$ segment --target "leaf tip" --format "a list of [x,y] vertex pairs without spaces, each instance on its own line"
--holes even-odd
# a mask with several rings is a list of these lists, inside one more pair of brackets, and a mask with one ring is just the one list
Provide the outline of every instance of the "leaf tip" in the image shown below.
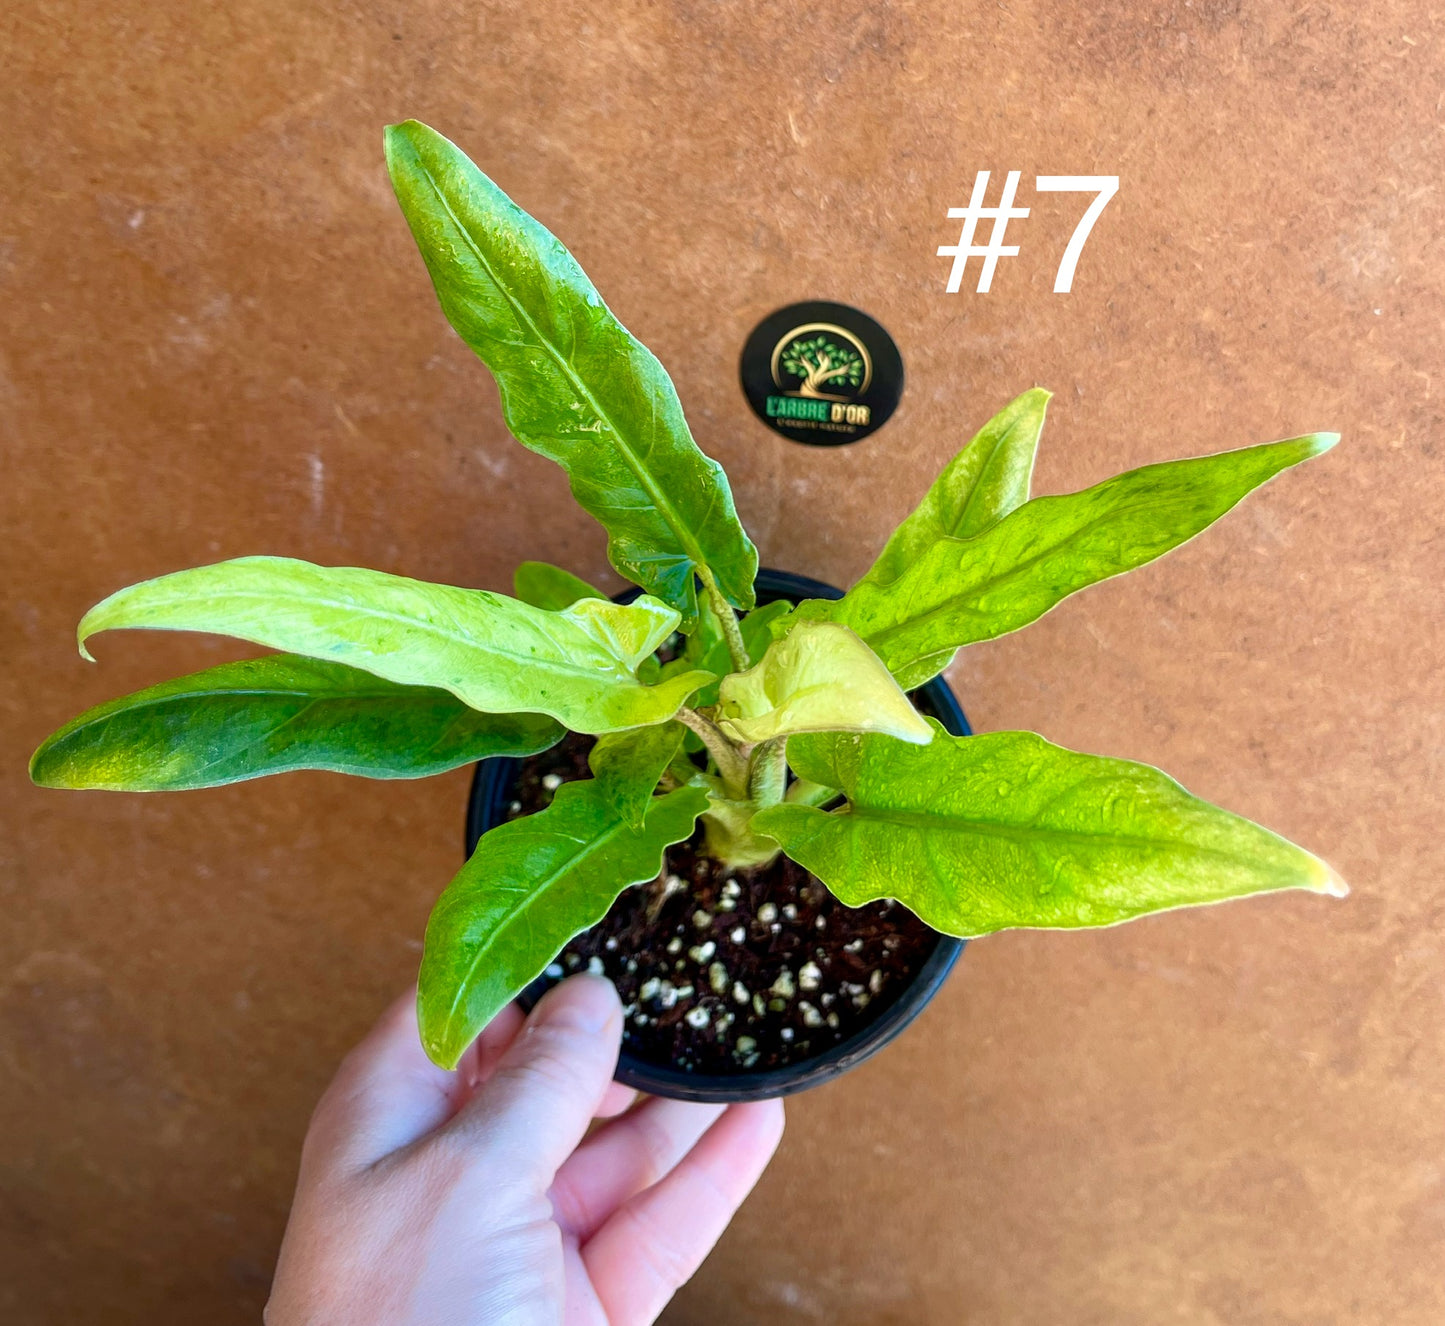
[[28,763],[28,774],[33,785],[44,787],[62,787],[66,785],[56,778],[52,769],[48,768],[49,762],[47,758],[53,748],[53,737],[48,737],[32,754]]
[[435,132],[418,120],[408,119],[385,125],[383,131],[383,141],[385,146],[389,148],[395,145],[411,140],[419,130],[427,132]]
[[443,1020],[441,1027],[433,1025],[434,1020],[428,1013],[427,1002],[419,986],[416,1004],[416,1013],[420,1040],[425,1053],[433,1063],[447,1071],[454,1071],[466,1045],[458,1046],[453,1044],[455,1037],[449,1035],[450,1020]]
[[1329,451],[1340,441],[1341,435],[1336,432],[1314,432],[1292,440],[1294,445],[1298,446],[1303,453],[1302,459],[1312,459]]
[[382,138],[384,154],[389,165],[396,149],[404,139],[404,133],[407,121],[384,125]]
[[460,1053],[452,1051],[443,1040],[423,1034],[422,1043],[425,1052],[430,1060],[437,1066],[447,1071],[454,1071],[460,1058]]
[[1349,896],[1350,890],[1348,885],[1340,875],[1325,863],[1319,862],[1317,891],[1335,898],[1343,898]]
[[395,188],[399,187],[402,173],[417,166],[420,161],[421,148],[427,140],[434,140],[442,137],[434,130],[414,118],[386,125],[383,130],[383,149],[386,164]]

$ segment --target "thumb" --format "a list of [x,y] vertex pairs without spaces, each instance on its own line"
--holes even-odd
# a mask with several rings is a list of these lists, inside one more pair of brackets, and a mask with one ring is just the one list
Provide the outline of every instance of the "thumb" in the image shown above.
[[613,985],[601,977],[578,975],[555,987],[539,1002],[485,1084],[449,1124],[447,1129],[471,1135],[502,1173],[540,1194],[550,1186],[557,1170],[582,1140],[591,1122],[600,1111],[618,1059],[622,1024],[621,1005]]

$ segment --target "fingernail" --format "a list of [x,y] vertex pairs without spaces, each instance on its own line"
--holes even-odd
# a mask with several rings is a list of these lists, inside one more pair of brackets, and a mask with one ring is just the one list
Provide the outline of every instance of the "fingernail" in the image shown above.
[[568,979],[545,997],[537,1007],[537,1017],[552,1025],[569,1027],[587,1034],[599,1034],[608,1028],[610,1023],[620,1018],[620,1001],[615,989],[606,978],[583,974]]

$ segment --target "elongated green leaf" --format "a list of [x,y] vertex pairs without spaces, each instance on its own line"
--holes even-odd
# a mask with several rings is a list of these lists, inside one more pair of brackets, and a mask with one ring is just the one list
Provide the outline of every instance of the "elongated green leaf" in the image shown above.
[[536,561],[523,561],[514,572],[514,590],[517,598],[533,606],[553,611],[560,611],[585,598],[604,599],[608,597],[565,569],[548,563]]
[[1340,895],[1344,884],[1323,862],[1274,834],[1192,796],[1167,776],[1146,765],[1069,752],[1029,732],[1007,732],[955,739],[936,724],[933,743],[916,747],[885,737],[841,734],[790,739],[788,760],[804,779],[843,789],[849,802],[835,813],[786,803],[754,817],[753,830],[769,835],[851,907],[884,897],[897,898],[937,930],[970,937],[1012,927],[1069,928],[1111,924],[1159,910],[1293,887]]
[[1051,392],[1036,387],[1020,395],[989,421],[944,469],[915,510],[894,531],[879,557],[860,582],[883,586],[897,580],[919,556],[941,537],[970,538],[982,533],[1028,500],[1035,455]]
[[385,147],[394,190],[434,282],[443,310],[453,326],[497,377],[507,425],[522,444],[564,466],[576,500],[606,528],[611,562],[622,575],[679,608],[690,620],[695,606],[694,571],[708,567],[733,605],[751,607],[758,554],[737,519],[726,475],[693,442],[672,382],[656,358],[617,321],[572,256],[554,236],[517,206],[454,145],[426,125],[410,121],[386,129]]
[[679,722],[671,722],[600,735],[589,754],[589,764],[601,794],[614,812],[631,826],[641,828],[649,805],[663,774],[681,748],[685,730]]
[[641,685],[634,670],[678,624],[678,613],[646,595],[626,607],[605,600],[585,599],[560,612],[547,612],[499,594],[427,583],[357,568],[327,568],[285,558],[251,557],[183,571],[123,589],[89,610],[78,627],[82,651],[89,636],[106,629],[131,628],[210,631],[317,658],[341,662],[402,684],[440,687],[477,710],[549,714],[578,732],[601,732],[665,721],[710,674],[681,675],[656,686]]
[[631,828],[616,813],[595,781],[564,783],[547,809],[491,830],[482,837],[473,855],[440,898],[428,923],[420,975],[418,1006],[422,1040],[430,1057],[450,1069],[483,1026],[540,972],[573,936],[599,921],[625,887],[657,876],[665,848],[688,837],[707,800],[701,788],[681,788],[650,803],[642,829]]
[[215,786],[292,770],[318,769],[384,779],[423,777],[494,755],[524,756],[546,749],[565,733],[554,719],[536,714],[482,714],[440,689],[399,685],[345,665],[285,654],[226,664],[157,685],[94,708],[59,729],[36,750],[29,769],[33,780],[42,786],[137,791],[181,790]]
[[1334,433],[1315,435],[1136,469],[1076,494],[1033,499],[972,539],[940,538],[923,551],[900,577],[887,586],[861,582],[839,601],[808,600],[782,626],[806,619],[831,620],[850,626],[876,651],[905,690],[912,689],[944,669],[959,646],[1001,635],[1029,624],[1073,592],[1148,562],[1195,536],[1255,488],[1285,469],[1327,451],[1339,438]]
[[842,730],[887,733],[909,742],[928,743],[932,732],[879,659],[852,630],[830,622],[804,622],[768,649],[760,663],[745,672],[727,676],[720,682],[718,724],[735,742],[758,742],[795,733]]

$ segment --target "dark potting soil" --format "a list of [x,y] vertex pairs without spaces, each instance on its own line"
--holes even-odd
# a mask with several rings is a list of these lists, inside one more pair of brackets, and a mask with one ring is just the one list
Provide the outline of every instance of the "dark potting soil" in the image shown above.
[[[866,1027],[904,991],[938,943],[938,935],[901,905],[886,901],[855,909],[844,906],[813,875],[782,855],[766,867],[733,871],[700,854],[701,828],[689,841],[667,849],[662,884],[626,888],[601,923],[572,940],[545,973],[550,983],[583,969],[607,976],[617,988],[625,1009],[624,1049],[644,1061],[712,1074],[780,1067],[816,1056]],[[524,760],[506,817],[510,820],[546,807],[561,781],[591,777],[586,758],[594,739],[570,733],[557,747]]]

